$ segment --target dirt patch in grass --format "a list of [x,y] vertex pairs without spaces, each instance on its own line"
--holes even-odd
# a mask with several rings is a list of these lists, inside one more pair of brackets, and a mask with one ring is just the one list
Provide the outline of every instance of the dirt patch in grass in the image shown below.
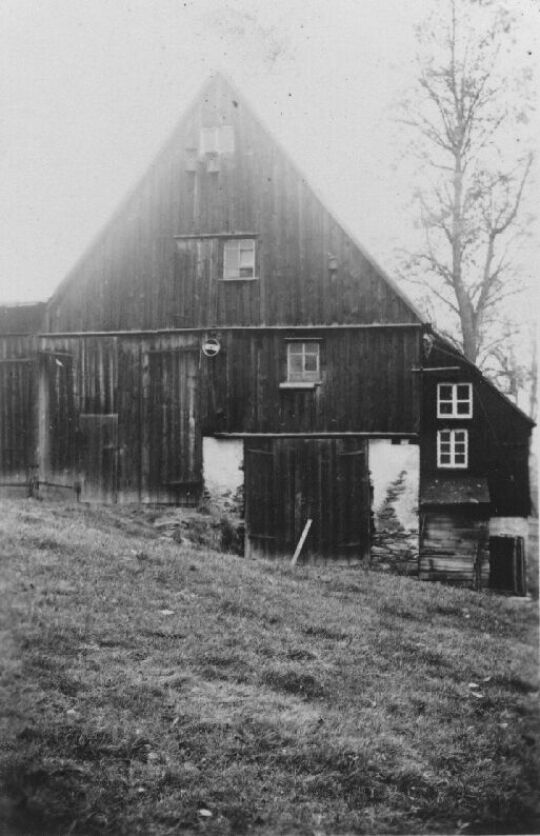
[[49,758],[40,762],[29,756],[12,760],[4,781],[5,792],[12,803],[4,809],[6,833],[25,834],[44,834],[54,836],[61,833],[96,834],[120,832],[122,819],[129,801],[129,794],[125,792],[129,783],[127,768],[120,774],[118,768],[113,771],[109,768],[99,771],[60,759]]
[[69,553],[69,546],[63,543],[55,537],[34,535],[27,535],[21,539],[21,544],[25,547],[31,549],[36,549],[42,551],[49,551],[56,554]]
[[333,641],[342,641],[350,637],[350,634],[337,629],[330,629],[322,625],[310,625],[303,630],[305,635],[319,639],[327,639]]
[[322,685],[314,676],[290,670],[286,671],[276,670],[270,670],[263,673],[262,678],[262,682],[267,686],[276,691],[295,695],[303,699],[308,700],[320,699],[325,696],[325,691]]

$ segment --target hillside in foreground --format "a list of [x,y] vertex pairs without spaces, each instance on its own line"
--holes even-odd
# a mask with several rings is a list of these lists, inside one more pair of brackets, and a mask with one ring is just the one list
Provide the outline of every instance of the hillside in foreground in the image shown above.
[[0,804],[3,834],[68,834],[287,833],[316,834],[361,833],[538,833],[540,823],[534,807],[537,790],[537,608],[533,602],[451,589],[354,568],[312,566],[292,568],[281,562],[255,562],[190,546],[163,536],[148,512],[26,502],[3,502],[0,522],[2,574],[1,638],[2,650],[1,696],[3,707],[0,757],[4,789]]

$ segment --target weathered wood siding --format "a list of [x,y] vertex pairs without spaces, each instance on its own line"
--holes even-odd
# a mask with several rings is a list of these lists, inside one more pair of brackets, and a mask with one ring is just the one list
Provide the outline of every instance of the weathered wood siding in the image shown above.
[[[483,378],[478,370],[445,344],[436,343],[425,363],[426,371],[421,375],[422,405],[420,440],[421,459],[420,496],[429,480],[436,476],[444,485],[444,477],[478,477],[480,483],[487,479],[490,503],[466,502],[462,496],[458,504],[452,504],[450,496],[447,504],[430,507],[424,503],[421,508],[420,575],[422,579],[449,581],[484,588],[489,582],[489,551],[487,539],[487,520],[489,516],[527,516],[530,508],[528,462],[528,447],[532,423]],[[473,405],[472,418],[437,418],[437,384],[444,383],[472,383]],[[443,429],[466,429],[468,433],[468,465],[466,469],[437,468],[437,432]]]
[[[422,375],[421,466],[421,479],[438,474],[470,475],[487,477],[492,502],[491,513],[496,516],[528,516],[530,509],[528,458],[532,423],[510,404],[508,400],[489,384],[473,366],[463,361],[459,355],[435,347],[425,365],[438,368],[459,366],[459,370],[449,370],[438,372],[427,372]],[[469,419],[437,419],[437,386],[438,382],[471,382],[473,391],[473,416]],[[437,470],[437,430],[446,429],[467,429],[469,434],[469,465],[467,470]]]
[[486,586],[489,578],[489,563],[487,545],[488,530],[487,513],[475,508],[460,508],[438,509],[424,509],[421,515],[421,543],[419,563],[419,579],[442,581],[479,588]]
[[27,485],[37,467],[36,452],[37,440],[36,433],[37,415],[36,411],[37,391],[37,366],[36,343],[32,337],[22,336],[12,336],[0,338],[0,488],[20,484],[23,490],[27,490]]
[[199,354],[197,347],[181,346],[174,348],[154,348],[149,351],[143,367],[143,385],[145,404],[145,415],[143,441],[143,450],[148,458],[144,460],[143,466],[147,471],[147,481],[149,493],[163,501],[174,501],[179,497],[189,497],[198,498],[202,487],[202,441],[199,416],[198,366]]
[[223,331],[221,337],[222,351],[214,358],[201,358],[204,432],[284,432],[345,431],[415,433],[418,429],[418,378],[411,371],[418,361],[420,332],[415,328],[371,328],[363,330],[331,329],[309,332],[305,339],[318,339],[320,343],[321,383],[309,390],[279,388],[286,379],[287,338],[298,337],[304,332],[285,331]]
[[79,490],[83,500],[171,502],[197,496],[201,486],[201,438],[203,433],[362,432],[414,434],[417,430],[417,377],[410,371],[418,361],[420,330],[412,328],[322,329],[307,336],[320,342],[321,381],[311,389],[279,388],[286,379],[287,340],[304,332],[291,330],[225,330],[218,334],[222,348],[215,358],[204,357],[200,348],[206,332],[39,337],[36,345],[15,337],[3,339],[4,351],[20,352],[18,361],[0,364],[5,394],[2,400],[3,472],[25,474],[32,460],[39,466],[39,479],[56,489]]
[[357,560],[369,554],[370,496],[367,441],[353,440],[251,439],[244,443],[246,535],[246,556],[292,555],[308,519],[313,521],[303,552],[303,560],[313,558]]
[[187,337],[169,337],[164,342],[157,337],[122,338],[115,337],[41,338],[39,357],[39,479],[50,486],[80,491],[81,499],[107,501],[178,502],[195,500],[202,486],[201,430],[198,412],[198,343]]
[[[220,78],[208,86],[196,104],[188,111],[164,149],[102,233],[59,288],[48,306],[48,331],[122,330],[203,325],[278,323],[389,322],[418,322],[418,318],[410,305],[344,231],[316,197],[299,172],[230,86]],[[222,235],[243,232],[257,237],[256,279],[247,281],[222,281]],[[216,156],[194,155],[202,128],[214,125],[230,125],[234,136],[234,150]]]

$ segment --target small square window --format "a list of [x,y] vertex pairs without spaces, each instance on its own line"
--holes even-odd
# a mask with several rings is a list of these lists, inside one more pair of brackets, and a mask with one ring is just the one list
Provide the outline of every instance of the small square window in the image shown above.
[[440,430],[437,435],[437,466],[440,468],[459,468],[463,469],[468,467],[468,430]]
[[287,382],[292,383],[310,383],[320,382],[320,344],[317,342],[292,342],[287,344]]
[[223,251],[223,278],[227,280],[244,279],[256,278],[255,262],[256,260],[256,242],[254,238],[248,238],[246,239],[229,239],[224,242]]
[[439,383],[437,389],[437,417],[442,418],[472,418],[472,385],[469,383]]

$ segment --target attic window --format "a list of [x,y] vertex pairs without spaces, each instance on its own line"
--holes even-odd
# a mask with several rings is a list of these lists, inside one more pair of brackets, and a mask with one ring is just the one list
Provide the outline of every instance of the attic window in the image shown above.
[[250,279],[256,278],[256,272],[255,268],[256,258],[256,242],[254,238],[237,238],[224,241],[223,248],[223,279],[227,280]]
[[234,132],[232,126],[228,125],[201,127],[199,139],[199,156],[223,154],[229,154],[234,152]]
[[464,469],[468,468],[468,431],[463,429],[457,430],[442,430],[437,433],[437,464],[438,468],[443,469],[449,468]]
[[472,385],[469,383],[439,383],[437,387],[437,418],[472,418]]

